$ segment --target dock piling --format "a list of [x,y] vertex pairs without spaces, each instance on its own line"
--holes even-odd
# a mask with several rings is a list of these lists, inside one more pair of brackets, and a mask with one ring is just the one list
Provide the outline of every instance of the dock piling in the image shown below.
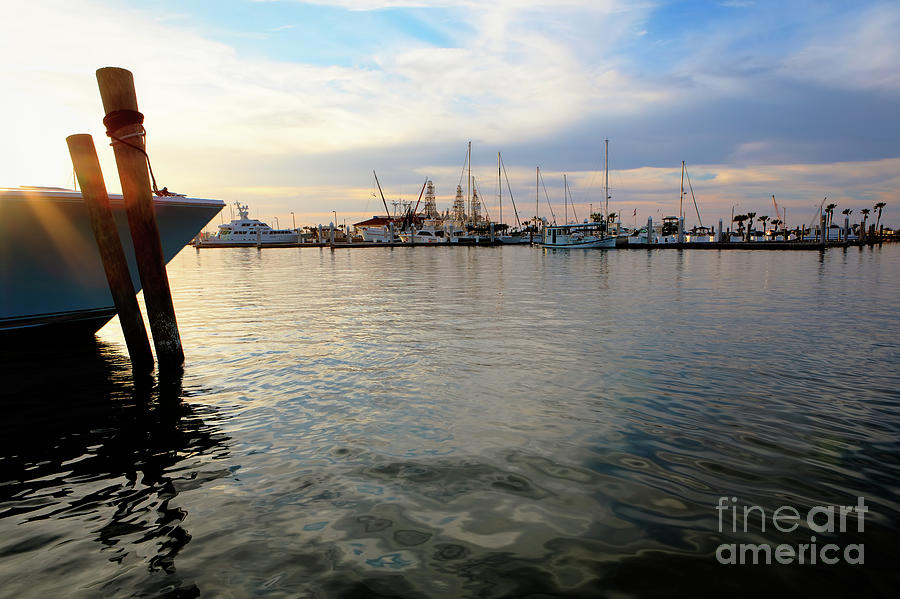
[[173,305],[155,214],[144,143],[143,115],[139,114],[132,72],[121,68],[107,67],[96,70],[96,75],[105,113],[104,123],[108,134],[113,140],[113,146],[147,310],[149,323],[160,367],[181,367],[185,361]]
[[73,165],[89,215],[93,231],[132,364],[134,374],[148,374],[153,371],[154,361],[148,337],[140,311],[125,255],[112,213],[107,192],[92,137],[88,134],[74,134],[66,138]]

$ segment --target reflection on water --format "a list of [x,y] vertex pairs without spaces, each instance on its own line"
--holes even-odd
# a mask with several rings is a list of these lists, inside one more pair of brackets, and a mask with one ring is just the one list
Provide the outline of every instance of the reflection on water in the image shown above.
[[[8,380],[0,464],[0,588],[17,596],[80,595],[359,597],[459,597],[796,596],[894,596],[900,467],[897,334],[900,330],[900,246],[880,249],[800,253],[716,251],[546,252],[529,248],[381,248],[370,250],[185,250],[169,268],[188,362],[183,380],[137,388],[131,381],[116,322],[105,328],[89,351],[59,351],[51,359],[4,355],[4,379]],[[786,504],[804,512],[817,505],[853,505],[861,495],[869,507],[864,532],[821,533],[816,543],[865,544],[865,564],[720,565],[714,554],[722,543],[810,544],[808,525],[786,534],[752,525],[720,530],[716,506],[721,496],[771,511]]]
[[179,493],[231,473],[208,462],[227,457],[227,437],[215,429],[216,410],[184,403],[180,376],[171,380],[132,382],[128,358],[106,343],[90,341],[77,347],[27,348],[2,353],[3,419],[0,428],[0,468],[4,472],[0,492],[0,581],[7,596],[28,596],[38,579],[50,581],[49,587],[40,587],[39,595],[71,596],[73,588],[96,596],[117,593],[125,583],[155,594],[162,588],[189,594],[197,586],[178,577],[175,558],[192,537],[183,523],[187,514],[177,500]]

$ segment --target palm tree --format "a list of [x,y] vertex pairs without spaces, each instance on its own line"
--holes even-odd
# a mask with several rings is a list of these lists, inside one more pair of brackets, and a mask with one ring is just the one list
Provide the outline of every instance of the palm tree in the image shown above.
[[874,205],[874,208],[877,212],[877,216],[875,228],[878,232],[882,211],[886,204],[885,202],[879,202]]
[[832,203],[827,205],[824,210],[826,217],[826,221],[825,225],[826,231],[830,226],[832,218],[836,205]]
[[762,224],[763,232],[765,236],[766,228],[766,223],[769,219],[770,217],[766,215],[757,218],[757,220],[761,222]]
[[860,211],[863,216],[863,221],[861,225],[861,231],[860,238],[863,239],[866,234],[866,225],[868,216],[870,212],[869,208],[865,208]]
[[[841,211],[842,214],[849,219],[849,215],[853,212],[848,208]],[[848,233],[846,230],[845,232],[841,234],[846,237]],[[849,220],[845,221],[848,222],[848,221]]]
[[776,218],[771,221],[771,223],[774,227],[774,231],[777,232],[778,228],[779,225],[783,224],[781,220]]
[[747,241],[749,241],[752,230],[752,224],[757,213],[755,212],[748,212],[746,216],[749,222],[748,223],[746,238]]
[[739,234],[743,235],[743,224],[749,217],[744,214],[739,214],[734,216],[732,220],[738,224],[738,228],[737,230]]

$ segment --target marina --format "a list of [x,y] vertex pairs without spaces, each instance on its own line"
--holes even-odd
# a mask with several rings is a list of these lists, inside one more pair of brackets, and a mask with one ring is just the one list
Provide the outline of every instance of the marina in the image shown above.
[[900,231],[896,225],[900,159],[896,145],[900,4],[822,0],[805,9],[745,1],[636,3],[556,2],[175,2],[72,0],[46,8],[23,3],[0,26],[6,54],[0,174],[0,596],[9,598],[624,599],[895,596],[900,585],[896,545],[900,527]]

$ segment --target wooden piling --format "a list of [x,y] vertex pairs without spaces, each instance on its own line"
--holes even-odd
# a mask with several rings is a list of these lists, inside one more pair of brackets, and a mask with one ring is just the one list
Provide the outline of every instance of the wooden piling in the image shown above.
[[88,134],[76,134],[66,138],[73,165],[89,215],[93,231],[132,364],[134,374],[147,374],[153,370],[154,362],[149,341],[140,311],[125,255],[112,213],[107,192],[92,137]]
[[106,117],[104,121],[107,125],[109,135],[122,141],[113,140],[113,146],[146,305],[149,323],[160,367],[182,367],[184,356],[174,311],[156,219],[144,145],[142,119],[138,109],[132,73],[122,68],[106,67],[97,70],[96,74]]

